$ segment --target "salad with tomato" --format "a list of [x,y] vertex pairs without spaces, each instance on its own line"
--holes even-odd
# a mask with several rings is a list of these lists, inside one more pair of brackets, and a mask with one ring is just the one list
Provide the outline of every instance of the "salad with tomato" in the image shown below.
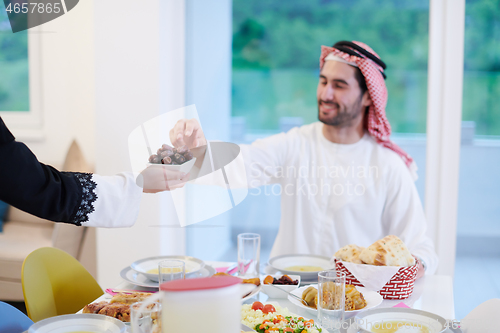
[[[257,332],[262,333],[319,333],[323,331],[315,324],[313,319],[306,320],[302,317],[296,317],[291,315],[286,308],[282,309],[278,306],[275,307],[273,304],[264,304],[260,302],[254,302],[251,307],[251,309],[243,309],[247,316],[253,319],[261,319],[259,320],[253,320],[253,325],[250,326]],[[249,307],[249,305],[244,305],[244,307]]]

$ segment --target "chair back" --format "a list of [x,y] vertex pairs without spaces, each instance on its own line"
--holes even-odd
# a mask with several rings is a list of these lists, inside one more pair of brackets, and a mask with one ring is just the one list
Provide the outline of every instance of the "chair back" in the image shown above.
[[33,323],[31,319],[22,312],[9,304],[0,301],[0,333],[21,333],[28,330]]
[[74,258],[60,249],[48,247],[44,247],[36,250],[29,254],[24,261],[22,269],[22,284],[25,303],[29,317],[35,322],[51,317],[59,315],[76,313],[87,304],[91,302],[102,295],[103,291],[95,280],[87,270]]

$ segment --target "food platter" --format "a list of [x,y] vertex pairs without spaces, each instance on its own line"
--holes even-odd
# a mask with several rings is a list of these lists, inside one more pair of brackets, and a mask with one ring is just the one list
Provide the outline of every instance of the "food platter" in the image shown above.
[[[120,271],[120,275],[124,280],[133,284],[137,286],[154,288],[158,288],[158,283],[151,280],[142,274],[137,272],[129,266]],[[195,274],[191,274],[186,278],[196,278],[207,277],[211,276],[217,272],[212,266],[206,265]]]
[[[382,303],[383,299],[381,295],[374,291],[370,291],[365,288],[356,286],[356,289],[363,294],[363,296],[367,304],[365,308],[359,310],[347,311],[345,313],[345,318],[347,319],[352,317],[363,311],[375,308]],[[298,307],[307,311],[316,317],[317,315],[317,310],[311,307],[306,306],[296,299],[291,296],[288,296],[288,300],[292,303]],[[302,293],[310,286],[306,286],[296,289],[290,293],[302,298]],[[317,284],[315,285],[309,285],[317,289]]]
[[[159,282],[158,273],[158,262],[165,260],[182,260],[185,264],[186,278],[195,277],[203,277],[199,275],[200,269],[201,271],[206,264],[200,259],[188,256],[156,256],[154,257],[145,258],[134,262],[129,266],[137,272],[145,276],[151,280],[155,282]],[[156,269],[156,273],[150,273],[147,271]]]
[[[335,264],[331,263],[329,257],[314,255],[294,254],[296,255],[283,255],[275,257],[269,259],[269,266],[276,270],[272,273],[280,272],[289,275],[291,274],[300,275],[302,280],[302,284],[313,283],[317,283],[317,276],[318,272],[335,268]],[[290,270],[290,268],[298,266],[316,268],[314,271],[304,271]]]

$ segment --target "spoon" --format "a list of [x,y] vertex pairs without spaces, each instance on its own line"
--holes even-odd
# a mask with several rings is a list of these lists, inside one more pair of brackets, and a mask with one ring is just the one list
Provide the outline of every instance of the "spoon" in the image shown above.
[[309,307],[309,305],[305,300],[300,297],[282,289],[272,284],[266,284],[266,286],[272,286],[272,287],[277,289],[289,295],[298,300],[304,305]]

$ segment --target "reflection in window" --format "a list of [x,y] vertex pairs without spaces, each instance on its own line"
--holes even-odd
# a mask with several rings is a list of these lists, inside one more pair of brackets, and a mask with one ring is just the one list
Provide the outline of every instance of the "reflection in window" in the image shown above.
[[0,111],[30,111],[29,96],[29,76],[28,53],[28,35],[26,31],[15,33],[12,32],[5,8],[2,1],[0,8],[0,102]]

